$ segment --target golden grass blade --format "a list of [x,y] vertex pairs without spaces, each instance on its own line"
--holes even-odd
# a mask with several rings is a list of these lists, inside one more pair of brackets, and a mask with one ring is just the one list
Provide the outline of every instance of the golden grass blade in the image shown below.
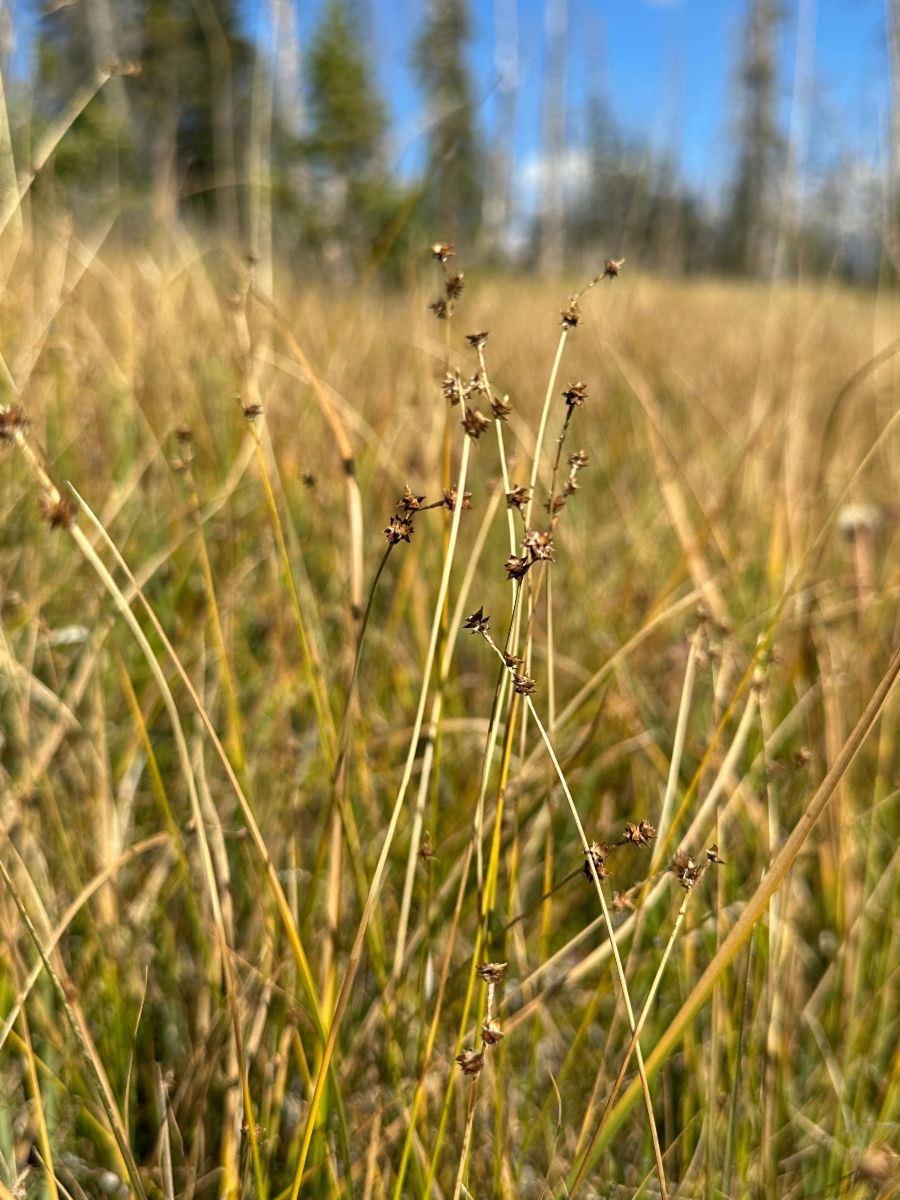
[[[767,909],[770,899],[781,885],[835,791],[875,724],[900,674],[900,648],[894,653],[886,672],[836,759],[740,916],[695,986],[647,1059],[648,1079],[653,1076],[672,1052],[686,1029],[707,1002],[717,982],[751,934],[756,923]],[[640,1087],[632,1083],[612,1111],[606,1128],[598,1140],[590,1166],[609,1145],[640,1097]]]

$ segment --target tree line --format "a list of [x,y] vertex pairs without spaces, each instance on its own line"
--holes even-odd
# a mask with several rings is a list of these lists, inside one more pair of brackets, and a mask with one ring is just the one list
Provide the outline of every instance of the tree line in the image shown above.
[[[33,77],[6,89],[19,157],[40,128],[62,120],[88,73],[117,64],[126,71],[109,79],[71,125],[37,191],[38,197],[92,213],[105,204],[119,206],[124,229],[140,229],[175,212],[256,252],[262,242],[342,281],[382,268],[401,273],[411,253],[432,240],[458,241],[485,263],[522,265],[553,272],[581,256],[629,254],[671,272],[726,271],[766,277],[799,269],[865,277],[875,270],[889,233],[890,219],[869,229],[859,215],[869,200],[855,192],[843,163],[820,176],[813,190],[804,179],[797,130],[781,128],[778,38],[788,13],[780,0],[745,0],[742,35],[733,73],[729,144],[734,147],[728,186],[715,204],[686,183],[673,157],[622,130],[609,97],[599,90],[585,99],[579,145],[566,139],[568,0],[545,0],[541,154],[529,201],[511,148],[517,116],[517,0],[495,0],[495,77],[477,85],[469,65],[474,22],[469,0],[424,0],[409,59],[421,97],[424,153],[419,171],[401,176],[392,161],[389,110],[378,88],[370,15],[362,0],[322,0],[312,36],[300,46],[292,0],[261,0],[264,34],[251,40],[240,20],[235,0],[80,0],[48,5],[39,23]],[[805,0],[800,5],[794,108],[802,108],[800,48]],[[492,93],[493,130],[484,128],[485,91]],[[895,23],[889,29],[895,62],[900,63]]]

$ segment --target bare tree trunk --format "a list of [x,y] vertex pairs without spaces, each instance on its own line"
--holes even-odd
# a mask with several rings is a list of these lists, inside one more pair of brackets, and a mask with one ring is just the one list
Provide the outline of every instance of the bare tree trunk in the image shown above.
[[226,36],[212,0],[191,0],[208,45],[212,68],[212,112],[216,203],[221,231],[235,244],[239,235],[239,225],[237,201],[237,179],[233,117],[231,53]]
[[544,79],[544,148],[541,177],[540,237],[539,262],[541,271],[548,274],[561,270],[564,250],[565,202],[563,171],[563,159],[565,136],[565,107],[567,40],[567,0],[545,0],[546,61]]
[[885,0],[887,30],[888,34],[891,89],[891,132],[888,192],[885,208],[886,225],[884,237],[885,248],[896,270],[900,261],[900,0]]
[[488,171],[482,224],[485,247],[489,253],[503,254],[508,245],[508,237],[513,214],[512,197],[512,169],[518,85],[518,29],[516,0],[494,0],[495,67],[499,80],[496,123]]
[[796,255],[801,218],[802,196],[801,173],[807,149],[814,74],[815,34],[817,11],[817,0],[799,0],[796,39],[794,81],[787,158],[783,176],[780,220],[775,256],[774,271],[776,278],[783,276],[790,267],[791,250]]

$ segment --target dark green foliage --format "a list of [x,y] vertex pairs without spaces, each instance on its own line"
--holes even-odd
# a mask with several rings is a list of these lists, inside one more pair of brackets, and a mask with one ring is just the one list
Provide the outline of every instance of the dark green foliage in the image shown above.
[[759,275],[771,271],[774,246],[775,197],[784,146],[777,119],[778,87],[775,38],[782,11],[778,0],[749,0],[743,53],[736,79],[738,155],[727,220],[723,232],[720,255],[722,263],[727,269]]
[[379,158],[386,124],[386,116],[372,77],[356,15],[345,0],[328,0],[311,50],[309,64],[311,131],[307,144],[309,154],[313,162],[340,175],[360,177],[373,170]]
[[483,153],[477,131],[472,82],[466,59],[471,29],[467,0],[432,0],[426,22],[414,48],[413,65],[426,98],[429,120],[427,167],[423,198],[424,210],[434,237],[471,240],[480,220],[483,183]]

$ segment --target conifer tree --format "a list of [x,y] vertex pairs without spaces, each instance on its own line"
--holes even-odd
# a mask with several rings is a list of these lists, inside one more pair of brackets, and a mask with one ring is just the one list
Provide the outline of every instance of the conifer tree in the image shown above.
[[308,134],[304,142],[312,173],[310,202],[306,215],[306,236],[313,245],[322,248],[329,267],[344,276],[369,253],[381,226],[388,187],[383,164],[383,141],[387,119],[364,48],[366,44],[359,12],[353,0],[327,0],[308,56]]
[[482,196],[482,152],[477,129],[472,83],[466,57],[471,28],[467,0],[430,0],[428,17],[414,48],[413,65],[426,98],[429,119],[427,164],[423,202],[426,217],[434,237],[473,240],[479,222]]
[[780,0],[749,0],[743,44],[745,48],[737,76],[738,157],[722,249],[723,266],[756,275],[771,273],[773,264],[778,178],[783,151],[783,141],[777,122],[778,83],[776,51],[776,32],[782,13]]

